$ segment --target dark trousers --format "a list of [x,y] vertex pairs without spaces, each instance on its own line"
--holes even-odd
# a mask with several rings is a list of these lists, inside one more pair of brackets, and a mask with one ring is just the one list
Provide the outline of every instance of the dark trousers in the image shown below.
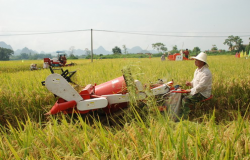
[[180,118],[183,117],[185,119],[187,119],[190,112],[190,108],[194,107],[195,103],[200,102],[205,99],[207,98],[205,97],[200,93],[198,93],[194,95],[189,95],[185,96],[182,100],[182,107],[181,111]]

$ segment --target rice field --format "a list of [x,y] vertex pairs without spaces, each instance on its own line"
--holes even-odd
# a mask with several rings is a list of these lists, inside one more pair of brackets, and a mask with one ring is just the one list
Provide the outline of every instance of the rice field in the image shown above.
[[[250,93],[250,59],[238,58],[231,56],[209,56],[208,61],[213,77],[213,99],[203,104],[198,104],[190,115],[190,120],[177,123],[172,122],[167,115],[163,115],[158,112],[143,112],[155,107],[153,102],[145,106],[142,110],[132,107],[127,112],[120,123],[116,125],[104,124],[96,119],[90,125],[87,120],[80,117],[76,120],[69,116],[62,115],[46,117],[44,115],[52,107],[56,100],[53,94],[40,84],[50,73],[49,69],[42,69],[43,60],[31,61],[18,61],[0,62],[0,122],[1,126],[0,159],[250,159],[249,97]],[[144,84],[154,83],[160,78],[167,82],[173,79],[175,84],[184,85],[187,80],[191,81],[196,68],[193,61],[167,61],[161,62],[159,58],[151,58],[127,59],[110,59],[96,60],[92,63],[88,60],[71,60],[78,65],[65,68],[77,72],[73,80],[82,87],[88,84],[100,84],[123,75],[121,71],[124,67],[130,67],[134,78],[139,80]],[[32,63],[37,63],[40,70],[30,71],[28,66]]]

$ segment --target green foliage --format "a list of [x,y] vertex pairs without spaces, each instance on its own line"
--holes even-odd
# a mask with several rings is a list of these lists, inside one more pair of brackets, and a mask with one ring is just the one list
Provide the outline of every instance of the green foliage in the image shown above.
[[69,54],[71,55],[66,59],[78,59],[78,57],[73,54]]
[[[144,58],[157,57],[161,57],[162,55],[162,53],[157,53],[149,55],[145,54],[118,54],[104,55],[102,56],[94,54],[93,57],[93,59],[108,59],[125,58]],[[221,52],[217,51],[219,52],[211,52],[213,53],[207,52],[209,55],[235,55],[236,52],[235,51]],[[195,48],[194,47],[195,51],[193,49],[192,53],[190,50],[190,55],[193,56],[195,56],[200,52],[199,47]],[[91,55],[89,55],[85,57],[78,57],[80,58],[91,59]],[[173,53],[179,53],[179,51],[177,50]]]
[[216,45],[212,45],[211,51],[212,50],[213,51],[217,51],[218,49]]
[[52,58],[54,57],[50,54],[33,54],[21,53],[20,55],[14,56],[15,55],[10,56],[10,60],[34,60],[46,58]]
[[[143,54],[116,54],[106,55],[100,56],[95,54],[93,55],[93,59],[101,59],[99,58],[104,59],[108,59],[123,58],[144,58],[155,57],[159,57],[163,54],[161,53],[157,54],[153,54],[151,55]],[[90,55],[85,58],[87,59],[91,59],[91,56]]]
[[177,47],[177,45],[174,45],[171,51],[169,52],[173,54],[175,53],[179,53],[179,51]]
[[25,53],[21,53],[20,56],[21,59],[29,59],[29,54]]
[[250,49],[250,44],[246,46],[245,49],[245,50],[248,56]]
[[232,35],[228,37],[229,38],[225,40],[223,44],[226,45],[228,45],[229,46],[229,50],[233,50],[233,46],[234,36]]
[[164,54],[162,53],[155,53],[157,54],[152,54],[152,57],[160,57]]
[[229,46],[229,50],[232,50],[230,51],[235,50],[239,51],[243,50],[243,44],[242,46],[243,41],[242,40],[239,36],[234,36],[232,35],[228,37],[229,38],[225,40],[223,44],[226,45],[227,45]]
[[115,46],[112,50],[113,54],[116,54],[114,55],[118,54],[122,54],[121,49],[119,47]]
[[160,52],[166,52],[168,50],[166,46],[165,48],[165,45],[162,43],[159,42],[157,43],[152,44],[152,48],[156,49],[158,52],[162,51]]
[[124,54],[127,54],[128,53],[127,49],[128,48],[124,45],[123,44]]
[[87,55],[78,55],[80,56],[76,55],[75,56],[79,59],[86,59]]
[[13,50],[9,49],[3,48],[0,47],[0,60],[8,61],[11,55],[14,54]]
[[201,51],[199,47],[194,47],[193,51],[192,52],[196,54],[200,53],[200,51]]

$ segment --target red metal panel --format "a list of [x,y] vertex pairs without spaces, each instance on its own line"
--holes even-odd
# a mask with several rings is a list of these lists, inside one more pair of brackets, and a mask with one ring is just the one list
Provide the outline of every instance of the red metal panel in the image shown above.
[[126,84],[123,76],[119,77],[110,81],[104,83],[99,85],[95,86],[95,94],[100,96],[103,95],[116,94],[123,93],[126,88]]

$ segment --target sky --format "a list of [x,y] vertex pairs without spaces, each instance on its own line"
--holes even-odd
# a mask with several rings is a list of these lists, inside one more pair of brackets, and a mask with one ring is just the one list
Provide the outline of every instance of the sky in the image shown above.
[[250,0],[150,0],[0,0],[0,40],[12,46],[13,50],[21,49],[27,47],[38,52],[52,52],[60,50],[68,50],[71,48],[84,50],[87,48],[91,51],[91,28],[93,37],[93,50],[101,46],[110,52],[116,45],[122,49],[124,44],[128,49],[139,45],[143,49],[148,50],[152,50],[152,44],[160,42],[164,44],[170,51],[176,44],[178,49],[192,49],[197,46],[203,51],[210,49],[215,45],[220,49],[228,50],[228,46],[223,44],[226,38],[231,35],[238,36],[243,40],[243,44],[248,44],[250,35]]

